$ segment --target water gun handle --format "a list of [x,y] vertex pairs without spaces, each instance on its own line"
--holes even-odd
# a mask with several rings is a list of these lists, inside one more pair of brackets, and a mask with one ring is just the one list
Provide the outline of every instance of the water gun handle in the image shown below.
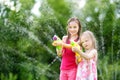
[[[57,42],[61,42],[61,40],[58,36],[54,35],[53,38],[53,43]],[[56,46],[57,51],[58,50],[62,50],[62,46]],[[60,52],[56,54],[59,55],[57,56],[61,57],[61,53]]]
[[[61,50],[62,48],[62,46],[56,46],[56,49]],[[55,42],[55,41],[54,40],[54,42]]]

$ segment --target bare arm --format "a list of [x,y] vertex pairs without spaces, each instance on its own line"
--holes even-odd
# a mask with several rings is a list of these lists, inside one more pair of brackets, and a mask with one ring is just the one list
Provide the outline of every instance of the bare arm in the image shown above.
[[63,41],[61,45],[66,48],[71,48],[73,47],[69,44],[66,44],[66,42],[67,36],[63,36],[62,41]]
[[92,52],[84,53],[79,54],[84,57],[82,58],[89,59],[90,59],[97,55],[97,51],[95,50],[90,51]]
[[[63,36],[62,41],[60,42],[55,42],[51,44],[54,46],[61,46],[66,48],[70,48],[71,50],[72,46],[71,44],[66,44],[66,42],[67,36]],[[77,43],[79,44],[79,40]]]
[[63,36],[62,41],[58,42],[53,42],[52,45],[55,46],[61,46],[67,48],[71,48],[73,47],[69,44],[66,44],[66,42],[67,36]]
[[87,53],[84,53],[84,52],[80,50],[75,47],[74,47],[71,49],[75,52],[78,52],[82,57],[86,59],[90,59],[94,57],[95,56],[97,56],[97,51],[95,50],[93,50]]
[[[71,44],[67,44],[65,43],[67,38],[67,36],[63,36],[63,40],[62,38],[63,42],[62,45],[63,47],[72,49],[72,45]],[[80,44],[80,40],[78,40],[77,42],[78,46]]]
[[70,44],[62,43],[62,46],[66,48],[72,48],[72,46]]

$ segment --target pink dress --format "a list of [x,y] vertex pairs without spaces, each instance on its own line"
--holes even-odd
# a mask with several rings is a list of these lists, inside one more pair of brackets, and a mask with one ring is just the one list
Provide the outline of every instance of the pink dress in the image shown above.
[[[63,51],[62,57],[60,69],[63,70],[69,70],[75,68],[77,69],[77,65],[75,61],[75,54],[72,50],[67,48],[63,48],[62,53]],[[65,43],[70,44],[70,40],[69,40]],[[75,41],[77,41],[76,39]]]
[[97,80],[97,67],[96,63],[97,59],[96,61],[97,57],[96,59],[97,56],[93,57],[92,59],[88,60],[82,59],[82,60],[78,65],[77,73],[76,78],[76,80]]
[[[60,69],[60,80],[75,80],[76,78],[77,69],[77,65],[75,61],[76,60],[75,57],[75,53],[71,50],[73,49],[66,48],[64,47],[62,51],[62,57]],[[69,40],[65,42],[68,44],[70,44],[70,40]],[[73,40],[76,41],[78,40]]]

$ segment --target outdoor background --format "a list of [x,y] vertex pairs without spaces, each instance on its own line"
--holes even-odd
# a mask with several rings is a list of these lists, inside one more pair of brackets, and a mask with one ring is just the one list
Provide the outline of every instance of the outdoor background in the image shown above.
[[57,57],[55,49],[56,48],[51,45],[53,35],[55,34],[62,38],[62,36],[66,35],[66,32],[67,20],[72,17],[77,17],[80,19],[82,27],[82,31],[89,30],[91,30],[95,35],[98,41],[98,80],[120,80],[120,0],[0,0],[0,80],[58,80],[59,76],[59,70],[61,58]]

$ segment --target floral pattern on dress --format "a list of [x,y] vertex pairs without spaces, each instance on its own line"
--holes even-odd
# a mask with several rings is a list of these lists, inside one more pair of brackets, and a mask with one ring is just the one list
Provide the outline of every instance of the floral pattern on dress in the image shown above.
[[97,80],[97,68],[96,64],[95,57],[92,59],[88,60],[82,59],[82,60],[78,65],[77,73],[76,78],[76,80]]

